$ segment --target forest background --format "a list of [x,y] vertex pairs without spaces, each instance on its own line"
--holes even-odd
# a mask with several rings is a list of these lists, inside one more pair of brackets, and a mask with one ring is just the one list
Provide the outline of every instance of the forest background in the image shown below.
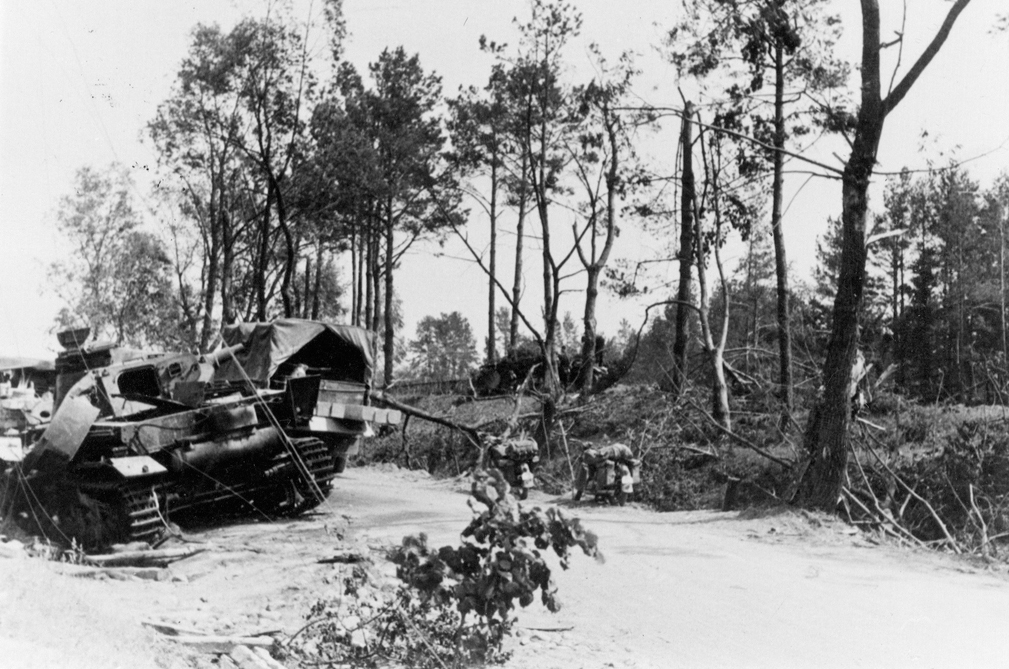
[[[355,301],[347,232],[324,239],[317,197],[307,190],[286,191],[298,170],[348,155],[344,145],[327,157],[311,144],[313,115],[329,100],[341,105],[376,88],[367,64],[381,61],[416,70],[418,88],[427,87],[432,148],[452,150],[461,127],[450,103],[461,86],[485,87],[493,67],[514,64],[523,51],[520,25],[534,25],[531,3],[451,3],[209,5],[157,15],[105,2],[87,5],[3,6],[3,223],[11,277],[2,288],[5,353],[45,355],[56,311],[65,323],[102,311],[101,334],[136,346],[207,348],[227,308],[243,319],[284,314],[355,319],[375,325],[385,303],[369,304],[362,286]],[[1006,350],[998,310],[998,246],[987,242],[1001,234],[1005,184],[997,179],[1009,130],[1002,116],[1008,92],[996,70],[1006,55],[1006,39],[996,31],[998,6],[976,1],[887,129],[880,157],[871,202],[881,230],[902,226],[909,233],[878,243],[866,344],[902,356],[892,339],[935,342],[901,369],[916,393],[991,393],[986,359]],[[557,89],[570,96],[593,80],[604,81],[603,58],[615,83],[624,51],[632,51],[637,72],[621,92],[622,115],[642,126],[628,129],[627,146],[637,152],[635,191],[620,202],[620,229],[598,311],[599,329],[618,354],[643,320],[646,305],[670,299],[677,280],[677,143],[684,95],[711,110],[721,84],[678,74],[668,33],[684,18],[680,6],[641,2],[615,8],[587,1],[569,9],[582,20],[558,56]],[[468,363],[483,357],[488,317],[486,279],[447,221],[460,225],[480,255],[487,259],[487,217],[470,192],[487,193],[487,175],[448,154],[431,164],[431,182],[400,197],[406,222],[393,244],[398,373],[417,376],[426,331],[464,314],[477,348]],[[267,39],[250,28],[245,47],[277,44],[276,116],[280,139],[274,147],[235,143],[251,200],[214,205],[210,185],[202,214],[180,178],[179,133],[193,130],[171,125],[171,104],[184,104],[185,59],[219,38],[218,48],[238,48],[242,25],[278,31]],[[837,180],[817,178],[792,160],[785,180],[783,230],[790,263],[797,351],[814,371],[825,345],[837,243],[829,221],[841,213]],[[743,241],[737,231],[724,235],[734,303],[741,305],[730,327],[734,348],[747,350],[744,374],[752,374],[756,353],[770,369],[777,340],[766,222],[771,207],[757,187],[749,203],[756,232]],[[262,212],[269,244],[258,246],[253,234],[242,248],[247,254],[259,249],[264,281],[247,268],[229,274],[239,305],[207,304],[206,242],[191,223],[214,208],[234,210],[246,206],[246,225]],[[542,231],[530,233],[522,299],[533,328],[555,327],[561,348],[578,348],[585,288],[576,257],[559,270],[557,318],[544,321],[539,259]],[[565,157],[566,180],[554,193],[558,259],[572,250],[570,228],[589,218],[574,168],[578,132]],[[81,194],[100,193],[119,208],[118,231],[126,246],[111,250],[92,237],[79,253]],[[901,3],[885,3],[885,35],[903,29],[907,54],[920,52],[949,5],[934,1],[901,15]],[[851,3],[825,3],[844,28],[828,51],[839,61],[854,61],[859,48],[858,11]],[[803,154],[838,167],[848,148],[841,137],[819,132],[799,143]],[[671,305],[662,305],[651,325],[660,364],[645,366],[660,383],[668,371]],[[511,284],[516,206],[501,206],[500,279]],[[102,251],[127,262],[102,262],[119,273],[92,276],[90,296],[81,279]],[[333,46],[362,79],[359,86],[346,68],[341,78],[331,61]],[[857,87],[855,74],[832,94],[843,104]],[[346,38],[326,18],[326,9],[341,8]],[[374,296],[381,298],[388,274],[378,270]],[[509,46],[480,49],[480,35]],[[583,164],[599,167],[598,157],[582,151]],[[218,33],[196,31],[195,24],[220,26]],[[315,88],[308,94],[306,73],[315,75]],[[242,122],[257,121],[252,104]],[[904,166],[915,170],[904,179],[896,176]]]

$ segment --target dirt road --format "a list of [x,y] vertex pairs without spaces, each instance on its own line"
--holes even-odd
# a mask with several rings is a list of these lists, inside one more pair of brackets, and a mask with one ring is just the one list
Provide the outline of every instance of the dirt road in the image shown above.
[[[1009,584],[1004,567],[987,570],[950,557],[879,547],[834,520],[789,513],[751,517],[710,512],[659,514],[633,507],[615,508],[584,504],[570,507],[600,538],[606,564],[576,555],[571,570],[556,575],[565,609],[553,616],[535,605],[521,614],[510,667],[556,668],[593,667],[1005,667],[1009,654],[999,642],[1009,620]],[[425,531],[435,546],[455,541],[469,517],[464,482],[437,482],[410,472],[355,469],[344,475],[323,511],[305,519],[276,523],[250,522],[190,530],[189,537],[209,544],[210,550],[172,566],[166,581],[93,581],[61,574],[68,568],[35,560],[0,558],[0,665],[14,667],[211,667],[209,658],[189,655],[139,623],[153,618],[213,632],[243,634],[278,629],[290,634],[301,626],[312,602],[332,591],[344,566],[317,563],[350,539],[374,547],[398,542],[403,535]],[[530,504],[568,503],[533,493]]]

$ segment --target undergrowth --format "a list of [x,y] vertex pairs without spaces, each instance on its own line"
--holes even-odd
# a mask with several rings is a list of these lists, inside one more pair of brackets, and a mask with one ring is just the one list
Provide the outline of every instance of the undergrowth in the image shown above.
[[958,424],[939,450],[919,448],[887,451],[882,440],[863,437],[859,457],[853,460],[850,475],[853,481],[849,513],[857,520],[868,520],[901,538],[926,545],[944,546],[957,552],[977,553],[989,557],[1005,557],[1006,541],[1009,537],[1009,422],[1002,420],[967,420]]

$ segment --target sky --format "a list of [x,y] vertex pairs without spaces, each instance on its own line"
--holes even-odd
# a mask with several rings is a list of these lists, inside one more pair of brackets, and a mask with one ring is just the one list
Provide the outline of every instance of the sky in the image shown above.
[[[5,267],[0,283],[0,354],[50,357],[57,344],[49,329],[62,302],[46,277],[47,267],[67,251],[53,224],[59,199],[71,191],[74,172],[85,164],[101,168],[115,161],[130,167],[138,183],[136,195],[142,205],[156,160],[144,131],[160,101],[166,99],[196,23],[217,23],[227,28],[243,15],[263,15],[262,1],[202,0],[198,2],[139,0],[0,0],[0,241]],[[997,13],[1006,11],[1002,0],[974,0],[960,18],[943,50],[887,122],[879,155],[880,171],[925,167],[926,157],[955,154],[984,186],[1009,164],[1009,36],[989,34]],[[345,56],[362,70],[388,45],[419,54],[423,66],[442,75],[445,93],[485,82],[491,61],[476,49],[479,36],[514,43],[513,17],[528,16],[527,0],[344,0],[349,33]],[[680,3],[667,0],[584,0],[574,3],[584,14],[582,36],[567,52],[573,78],[585,80],[593,74],[586,46],[595,41],[612,60],[623,50],[636,51],[642,72],[633,92],[644,104],[679,106],[676,73],[655,51],[666,29],[675,21]],[[442,247],[431,243],[413,248],[397,277],[409,334],[422,316],[458,310],[468,315],[479,337],[485,330],[485,279],[459,244],[451,242]],[[817,236],[824,231],[826,218],[840,213],[840,184],[794,174],[786,182],[787,212],[783,223],[789,259],[798,278],[809,275]],[[938,26],[949,4],[940,0],[913,0],[909,5],[901,72],[906,71]],[[645,144],[659,172],[672,173],[679,122],[669,119]],[[644,302],[626,303],[604,293],[600,305],[600,326],[611,335],[622,317],[640,325]],[[846,31],[838,53],[853,61],[859,50],[859,17],[855,0],[837,0]],[[902,1],[882,0],[884,39],[900,29]],[[634,257],[657,241],[626,233],[618,241],[617,256]],[[837,140],[818,145],[810,155],[839,166],[848,152]],[[294,0],[295,16],[319,16],[320,0]],[[579,317],[581,297],[576,291],[565,296],[563,309]],[[895,49],[884,52],[884,69],[894,67]],[[884,179],[879,177],[872,190],[878,207]],[[530,299],[535,299],[536,271],[529,269]],[[577,277],[569,285],[573,292],[581,286]]]

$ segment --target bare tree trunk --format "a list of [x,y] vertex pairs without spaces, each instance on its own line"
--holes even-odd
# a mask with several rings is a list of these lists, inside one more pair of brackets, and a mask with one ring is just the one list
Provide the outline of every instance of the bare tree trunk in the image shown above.
[[392,205],[390,200],[387,204],[386,212],[385,243],[386,244],[384,269],[385,277],[384,340],[384,371],[383,375],[384,387],[388,387],[392,383],[395,346],[395,341],[393,301],[394,295],[393,287],[394,241],[394,222],[392,212]]
[[283,307],[283,312],[286,319],[295,315],[295,309],[292,284],[297,258],[297,246],[287,220],[286,203],[279,182],[270,174],[270,183],[275,195],[278,225],[284,237],[286,254],[281,284],[281,295]]
[[[899,321],[902,312],[901,295],[901,287],[903,283],[902,268],[903,252],[899,243],[894,243],[891,249],[891,301],[892,319],[895,324]],[[902,338],[901,328],[893,327],[893,350],[898,352],[902,350],[901,345]],[[898,367],[897,376],[897,384],[903,386],[903,363]]]
[[681,194],[681,220],[680,243],[678,256],[679,266],[679,282],[678,286],[675,331],[675,337],[673,345],[673,366],[670,390],[677,395],[682,391],[686,376],[686,355],[689,336],[689,306],[691,299],[691,277],[695,243],[693,213],[695,189],[692,162],[692,132],[691,119],[694,108],[692,103],[688,102],[684,105],[683,122],[680,142],[682,155]]
[[490,229],[488,296],[488,329],[486,347],[486,362],[493,365],[496,360],[496,342],[495,301],[497,288],[496,283],[497,220],[497,206],[498,174],[497,156],[495,152],[491,166]]
[[516,228],[514,275],[512,290],[512,302],[508,338],[508,355],[513,355],[517,344],[520,319],[519,314],[519,306],[522,288],[524,228],[527,209],[528,196],[526,190],[526,182],[527,158],[523,153],[522,164],[522,179],[519,190],[518,217]]
[[235,324],[239,318],[234,305],[233,284],[233,277],[234,271],[236,235],[233,229],[234,224],[230,213],[224,216],[221,224],[222,234],[222,262],[220,276],[220,288],[222,312],[222,318],[225,324]]
[[1009,341],[1007,341],[1006,291],[1005,270],[1005,230],[1006,216],[1002,215],[999,221],[1000,244],[999,255],[1000,281],[1000,293],[1001,307],[1000,311],[1002,335],[1003,368],[1009,363]]
[[587,277],[585,307],[583,319],[583,337],[581,355],[581,367],[579,371],[579,387],[583,393],[588,394],[594,390],[595,380],[595,368],[597,353],[597,338],[596,307],[599,291],[598,287],[599,277],[609,258],[616,234],[616,193],[618,186],[618,170],[620,162],[618,132],[615,121],[609,116],[610,111],[608,106],[604,106],[604,121],[606,125],[606,137],[609,147],[609,161],[606,177],[605,232],[602,249],[598,249],[598,234],[596,228],[596,220],[592,221],[590,256],[586,258],[578,245],[577,249],[579,257],[586,269]]
[[378,230],[372,232],[371,247],[371,261],[372,265],[371,278],[372,284],[371,291],[372,295],[371,316],[371,321],[367,327],[377,333],[381,331],[382,323],[382,268],[381,253],[383,240]]
[[[207,267],[203,301],[203,315],[199,343],[199,348],[201,353],[207,352],[209,348],[213,331],[213,313],[218,280],[219,262],[219,240],[218,225],[214,223],[211,230],[210,247],[207,254]],[[216,215],[211,211],[211,216]]]
[[811,412],[806,428],[805,445],[809,460],[797,490],[797,501],[807,507],[833,512],[839,500],[848,459],[851,414],[849,391],[852,368],[857,352],[860,307],[863,293],[866,255],[865,230],[868,201],[867,193],[886,116],[902,99],[942,46],[958,16],[971,0],[956,0],[938,32],[920,57],[885,99],[881,98],[880,59],[880,25],[878,0],[861,0],[862,15],[861,100],[851,154],[845,166],[842,179],[842,251],[837,293],[834,301],[832,330],[823,372],[824,393],[822,400]]
[[728,389],[725,376],[724,353],[727,337],[730,305],[728,298],[728,291],[719,251],[719,239],[721,235],[721,217],[719,183],[721,165],[716,152],[709,160],[705,160],[704,165],[707,181],[712,186],[711,201],[715,219],[715,238],[712,248],[719,276],[724,306],[719,342],[715,342],[710,322],[710,302],[707,288],[706,261],[708,250],[704,235],[700,216],[695,216],[696,262],[698,277],[699,301],[699,317],[705,349],[708,355],[712,374],[712,418],[726,431],[731,431],[731,417],[728,400]]
[[311,308],[311,320],[318,320],[320,316],[321,300],[320,296],[322,279],[324,252],[321,240],[317,245],[313,296]]
[[351,324],[356,326],[360,325],[361,297],[361,284],[359,254],[360,256],[358,225],[355,221],[351,226],[350,245],[351,267],[351,309],[350,316]]
[[364,322],[363,326],[367,328],[373,328],[374,298],[374,274],[375,270],[373,234],[372,226],[368,225],[363,232],[362,246],[364,273]]
[[773,160],[772,201],[771,227],[775,254],[775,264],[777,283],[777,314],[779,357],[779,376],[780,396],[783,406],[783,416],[782,425],[787,425],[793,406],[791,343],[791,335],[789,319],[789,299],[787,261],[782,226],[783,152],[785,140],[784,103],[784,70],[782,41],[778,39],[775,43],[775,115],[774,124],[775,134],[774,141],[776,149]]
[[312,261],[311,257],[306,257],[305,262],[304,286],[301,309],[299,313],[302,318],[308,319],[311,313],[312,277]]
[[601,268],[594,264],[586,269],[587,281],[585,302],[583,318],[583,332],[581,354],[581,366],[579,370],[579,387],[583,393],[587,394],[593,391],[595,379],[595,365],[597,353],[596,346],[596,307],[598,296],[598,280]]
[[267,304],[266,277],[269,254],[270,234],[270,223],[273,201],[273,189],[268,189],[267,201],[262,215],[257,264],[255,271],[254,281],[256,289],[256,320],[262,322],[267,321]]

